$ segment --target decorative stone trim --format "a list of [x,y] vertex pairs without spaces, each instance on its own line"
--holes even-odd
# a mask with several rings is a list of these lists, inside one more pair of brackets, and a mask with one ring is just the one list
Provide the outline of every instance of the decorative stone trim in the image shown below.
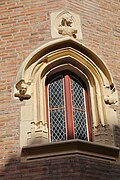
[[[112,133],[113,124],[118,124],[117,115],[118,98],[117,91],[113,82],[112,77],[107,67],[104,63],[95,53],[73,38],[67,37],[65,38],[57,39],[42,46],[29,55],[23,63],[17,75],[16,82],[15,86],[18,92],[14,94],[22,101],[28,99],[25,103],[21,108],[20,141],[20,148],[29,144],[28,142],[36,142],[37,137],[41,138],[40,142],[44,143],[44,141],[48,140],[48,131],[44,130],[46,122],[46,110],[45,87],[45,80],[51,76],[51,75],[64,70],[68,70],[74,73],[79,77],[82,78],[88,89],[90,96],[91,118],[92,128],[93,126],[92,140],[95,142],[105,143],[110,144],[114,144],[113,131]],[[34,136],[36,141],[31,141],[32,134],[36,135]],[[32,131],[31,126],[32,121],[35,129],[35,131]],[[43,139],[42,137],[47,137]]]
[[[44,125],[43,122],[36,122],[38,123],[32,122],[31,125],[31,131],[26,133],[28,134],[27,143],[29,145],[34,144],[38,144],[47,143],[48,141],[48,133],[47,126],[46,122]],[[34,127],[37,126],[37,128]]]
[[21,161],[23,162],[27,162],[35,160],[54,158],[63,156],[74,155],[87,156],[91,158],[97,158],[101,160],[116,161],[114,162],[120,163],[119,148],[111,146],[102,145],[86,141],[78,140],[70,140],[68,141],[64,141],[51,143],[47,144],[31,146],[27,146],[22,148],[21,157]]

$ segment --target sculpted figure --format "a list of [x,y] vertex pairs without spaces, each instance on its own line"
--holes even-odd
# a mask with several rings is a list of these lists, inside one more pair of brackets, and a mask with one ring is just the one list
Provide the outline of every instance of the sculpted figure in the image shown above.
[[[109,88],[110,88],[109,93],[107,95],[104,99],[105,103],[111,105],[112,104],[116,104],[117,102],[117,100],[115,90],[114,84],[111,84]],[[108,87],[107,86],[107,88],[108,88]]]
[[28,86],[29,85],[24,82],[21,82],[21,83],[16,86],[16,87],[19,91],[19,93],[15,93],[15,97],[17,97],[21,100],[19,101],[27,100],[31,98],[31,95],[30,94],[26,94]]
[[62,19],[58,28],[58,33],[64,35],[68,35],[73,37],[76,38],[77,29],[74,28],[72,24],[73,24],[73,18],[71,14],[69,13],[67,13],[63,15],[62,18]]
[[61,26],[67,26],[72,27],[72,21],[73,23],[72,15],[68,13],[67,13],[63,15],[61,23]]

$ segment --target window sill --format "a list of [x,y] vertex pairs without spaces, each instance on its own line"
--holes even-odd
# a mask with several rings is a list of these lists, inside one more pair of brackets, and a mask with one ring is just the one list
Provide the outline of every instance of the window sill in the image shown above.
[[109,146],[98,144],[91,142],[80,140],[67,140],[69,141],[64,141],[51,143],[39,145],[35,145],[27,146],[22,148],[21,157],[21,161],[23,162],[27,162],[35,160],[46,159],[46,158],[48,159],[58,157],[77,155],[86,156],[94,158],[97,158],[105,160],[112,161],[120,162],[119,153],[119,148],[113,146]]

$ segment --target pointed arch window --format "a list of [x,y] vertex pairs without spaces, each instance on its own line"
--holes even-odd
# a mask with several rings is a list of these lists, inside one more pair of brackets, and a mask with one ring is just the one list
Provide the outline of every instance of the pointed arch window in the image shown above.
[[49,140],[53,142],[54,141],[60,141],[70,139],[74,139],[91,140],[91,134],[89,110],[87,90],[83,81],[75,75],[71,73],[66,72],[62,72],[46,80],[46,92],[47,118],[49,134]]

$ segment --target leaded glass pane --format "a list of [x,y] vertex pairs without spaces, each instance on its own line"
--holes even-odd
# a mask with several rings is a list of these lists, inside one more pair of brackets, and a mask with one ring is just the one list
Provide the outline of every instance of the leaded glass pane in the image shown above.
[[84,111],[85,109],[84,100],[83,89],[82,85],[75,80],[71,79],[72,94],[72,101],[73,107],[80,108],[81,110],[81,107]]
[[85,106],[84,99],[83,88],[81,84],[77,82],[79,81],[72,79],[71,80],[72,97],[72,101],[73,109],[74,127],[74,130],[75,138],[86,140],[87,140],[87,130],[86,121]]
[[51,141],[53,141],[66,140],[66,134],[65,123],[64,110],[51,110],[50,113],[50,125]]
[[58,78],[49,84],[49,109],[50,123],[50,127],[51,141],[55,141],[64,140],[66,139],[66,135],[65,120],[64,104],[63,87],[63,78],[61,77],[59,78]]
[[74,110],[73,111],[74,123],[75,135],[75,139],[80,139],[87,140],[87,134],[86,123],[85,112],[84,111]]
[[63,90],[63,83],[62,79],[58,79],[56,80],[55,80],[49,84],[49,107],[52,108],[59,107],[63,107],[64,105]]

